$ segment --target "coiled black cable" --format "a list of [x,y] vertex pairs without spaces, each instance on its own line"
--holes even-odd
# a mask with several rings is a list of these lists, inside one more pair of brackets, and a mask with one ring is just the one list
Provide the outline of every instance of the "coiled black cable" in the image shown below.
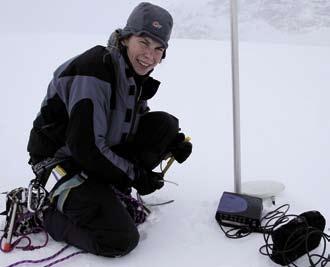
[[[291,214],[287,214],[291,205],[285,204],[269,212],[261,218],[261,226],[255,228],[246,226],[236,226],[227,230],[220,224],[221,229],[227,238],[236,239],[243,238],[255,232],[258,233],[262,233],[265,244],[259,248],[259,252],[263,255],[267,256],[272,259],[273,254],[281,255],[283,262],[288,266],[300,267],[285,256],[289,253],[293,252],[300,247],[304,245],[310,267],[315,267],[320,264],[321,267],[325,267],[330,261],[330,255],[326,256],[326,246],[330,239],[330,236],[323,232],[318,228],[309,226],[307,222],[303,220],[300,222],[305,225],[305,227],[294,230],[287,238],[282,249],[275,249],[271,239],[272,235],[276,229],[287,223],[293,219],[300,219],[300,215]],[[320,254],[310,254],[309,241],[312,235],[317,235],[321,237],[321,243],[324,245]]]
[[[325,257],[326,251],[326,243],[329,242],[329,236],[319,229],[318,228],[309,226],[306,220],[302,220],[300,216],[292,214],[287,214],[289,209],[289,205],[287,204],[280,207],[264,216],[262,220],[267,220],[263,227],[264,231],[262,231],[265,244],[259,250],[260,253],[267,256],[271,258],[275,254],[281,256],[281,260],[288,266],[298,267],[298,265],[291,261],[287,256],[289,253],[293,253],[299,248],[303,246],[309,262],[310,266],[313,267],[320,265],[321,267],[325,267],[329,261],[329,255],[327,258]],[[274,231],[289,221],[296,218],[305,227],[294,230],[287,238],[282,249],[275,249],[273,243],[271,243],[271,237]],[[315,235],[320,236],[323,247],[321,254],[310,254],[309,243],[310,238]],[[318,258],[318,261],[313,261],[313,258]]]

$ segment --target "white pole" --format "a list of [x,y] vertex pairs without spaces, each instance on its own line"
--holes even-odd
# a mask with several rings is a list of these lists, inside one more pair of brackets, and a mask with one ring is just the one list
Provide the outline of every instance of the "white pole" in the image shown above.
[[237,11],[238,9],[237,0],[229,0],[231,3],[231,35],[232,69],[232,86],[233,108],[233,132],[234,154],[234,177],[235,189],[234,187],[236,193],[242,193],[254,196],[265,198],[271,198],[274,204],[274,197],[284,190],[285,186],[280,182],[268,180],[264,181],[255,181],[245,182],[242,190],[241,175],[241,155],[240,132],[240,119],[239,74],[239,60],[238,37],[238,26]]
[[240,133],[240,114],[239,91],[239,62],[238,39],[238,30],[237,7],[237,0],[230,0],[231,4],[231,47],[232,69],[232,86],[233,108],[233,132],[234,154],[234,177],[235,193],[241,193],[241,156]]

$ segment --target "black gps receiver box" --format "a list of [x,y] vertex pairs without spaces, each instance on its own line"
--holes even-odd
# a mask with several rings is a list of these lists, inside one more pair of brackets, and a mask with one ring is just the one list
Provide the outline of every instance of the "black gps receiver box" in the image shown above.
[[220,200],[215,217],[217,221],[220,225],[234,227],[250,227],[255,228],[260,226],[261,213],[263,208],[262,203],[262,199],[260,198],[236,193],[224,192]]

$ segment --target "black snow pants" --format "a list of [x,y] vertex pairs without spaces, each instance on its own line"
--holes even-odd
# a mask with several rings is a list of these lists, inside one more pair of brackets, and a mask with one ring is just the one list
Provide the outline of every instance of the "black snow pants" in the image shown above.
[[[56,209],[56,205],[49,207],[44,213],[44,224],[47,232],[57,241],[64,241],[72,245],[94,254],[110,257],[122,256],[128,253],[137,246],[139,239],[139,234],[135,222],[123,204],[118,198],[110,185],[105,185],[92,177],[88,177],[88,179],[77,187],[72,188],[68,196],[65,201],[62,212]],[[174,139],[179,130],[178,120],[170,114],[163,112],[150,112],[143,116],[141,119],[132,145],[125,145],[115,149],[120,155],[129,158],[133,155],[145,168],[152,169],[158,165],[163,159],[168,147]]]

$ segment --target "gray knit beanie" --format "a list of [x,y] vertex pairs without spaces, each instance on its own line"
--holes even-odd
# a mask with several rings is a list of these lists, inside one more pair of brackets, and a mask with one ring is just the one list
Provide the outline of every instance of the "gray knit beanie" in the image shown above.
[[124,38],[128,36],[133,34],[138,36],[142,35],[146,35],[162,44],[163,48],[167,48],[171,33],[173,25],[173,21],[172,17],[168,11],[163,8],[152,4],[147,2],[143,2],[136,6],[128,18],[125,28],[121,31],[121,38]]

